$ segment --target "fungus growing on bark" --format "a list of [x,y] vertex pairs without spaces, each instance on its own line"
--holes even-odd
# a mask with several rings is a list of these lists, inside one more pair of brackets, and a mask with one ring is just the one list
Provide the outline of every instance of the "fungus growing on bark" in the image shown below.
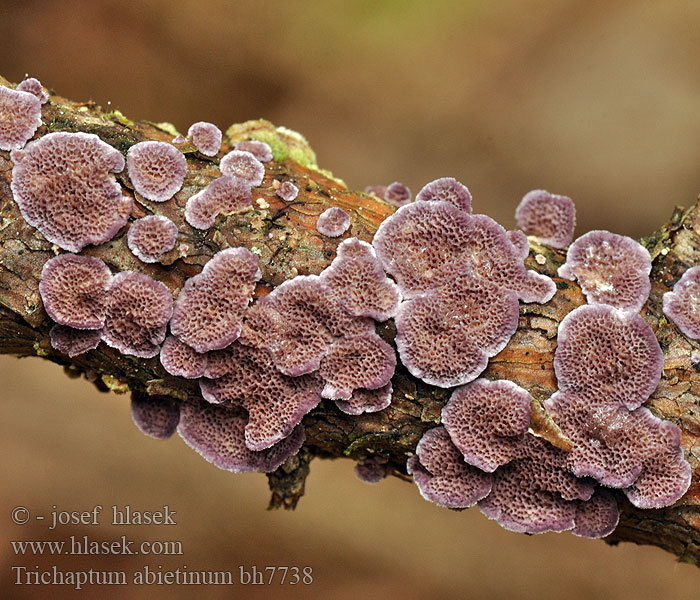
[[370,185],[366,186],[364,191],[366,194],[370,194],[383,199],[386,191],[387,186],[381,185]]
[[529,428],[531,411],[530,407],[531,399],[528,391],[507,380],[490,381],[485,379],[479,379],[455,390],[442,411],[442,422],[452,441],[462,454],[466,462],[484,471],[492,472],[501,466],[522,455],[522,438]]
[[472,198],[469,190],[465,185],[453,178],[449,177],[443,177],[430,182],[423,187],[416,196],[416,201],[444,201],[453,205],[464,212],[471,213],[471,202]]
[[127,167],[128,173],[135,190],[145,198],[157,202],[163,202],[168,200],[181,189],[187,170],[187,162],[182,152],[172,144],[156,141],[144,141],[136,144],[127,151]]
[[234,146],[234,150],[245,151],[250,153],[261,162],[270,162],[273,158],[273,154],[270,145],[265,142],[256,140],[247,140],[238,142]]
[[296,199],[299,190],[295,185],[288,181],[284,181],[276,190],[276,195],[286,202],[291,202]]
[[59,255],[47,261],[42,269],[39,291],[46,311],[50,318],[58,324],[77,329],[100,329],[104,324],[106,312],[108,289],[112,280],[111,272],[105,263],[98,258],[67,253]]
[[598,398],[624,406],[632,411],[648,399],[659,383],[663,366],[663,355],[652,329],[638,313],[618,310],[608,305],[579,306],[567,315],[559,325],[554,367],[560,389]]
[[407,473],[413,476],[423,498],[442,506],[454,509],[463,509],[472,506],[491,492],[493,476],[465,463],[460,452],[452,442],[444,427],[437,427],[427,431],[417,445],[416,454],[407,460]]
[[203,190],[188,199],[185,211],[185,220],[193,227],[204,230],[214,226],[216,217],[220,214],[233,214],[243,212],[252,207],[252,199],[251,188],[248,182],[237,177],[223,176],[214,180]]
[[651,263],[649,252],[637,242],[631,238],[600,230],[596,230],[587,233],[576,240],[568,249],[566,263],[558,269],[559,276],[578,281],[588,302],[592,304],[608,304],[616,308],[639,312],[649,296]]
[[398,286],[386,276],[373,248],[369,243],[351,237],[343,241],[337,248],[337,254],[331,265],[322,272],[320,278],[327,284],[342,307],[352,315],[358,317],[369,317],[378,321],[384,321],[395,316],[398,310],[401,296]]
[[222,142],[222,132],[217,126],[211,123],[201,121],[193,124],[189,127],[187,136],[200,153],[206,156],[213,157],[218,153]]
[[168,336],[165,340],[160,351],[160,361],[164,368],[169,374],[190,379],[198,378],[204,376],[207,364],[207,355],[199,353],[183,342],[174,336]]
[[317,223],[317,231],[323,235],[329,237],[338,237],[347,231],[351,223],[351,216],[339,207],[331,207],[323,212],[319,217]]
[[163,284],[142,273],[123,271],[114,276],[108,291],[107,312],[101,339],[124,354],[128,354],[143,358],[151,358],[159,353],[161,344],[165,338],[167,324],[173,312],[173,298],[169,289]]
[[207,262],[200,274],[188,279],[177,297],[170,325],[171,333],[198,352],[203,352],[224,348],[239,337],[242,326],[242,316],[252,297],[256,282],[260,279],[261,273],[258,267],[258,257],[247,249],[241,247],[225,249],[219,252]]
[[271,472],[281,465],[288,457],[296,454],[303,444],[305,437],[303,426],[297,426],[286,439],[267,449],[260,451],[253,451],[246,446],[244,434],[247,419],[244,411],[237,407],[223,407],[195,401],[182,404],[180,415],[180,422],[177,429],[183,440],[206,460],[219,468],[236,473],[260,471]]
[[361,388],[371,390],[385,386],[389,383],[394,373],[396,365],[396,358],[393,348],[375,333],[368,333],[360,336],[344,337],[336,340],[328,349],[320,364],[319,374],[326,384],[321,394],[325,398],[343,400],[350,400],[354,391]]
[[41,101],[30,91],[14,90],[0,85],[0,150],[20,150],[33,136],[41,123]]
[[134,423],[141,432],[156,439],[164,440],[169,438],[176,432],[180,418],[180,402],[168,396],[158,395],[149,395],[141,392],[133,391],[131,395],[131,416]]
[[93,134],[60,132],[48,134],[29,144],[20,153],[13,153],[12,192],[25,220],[40,231],[47,240],[70,252],[78,252],[87,244],[100,244],[109,240],[125,225],[132,208],[132,199],[122,195],[121,188],[110,173],[123,170],[124,158],[120,153]]
[[400,182],[394,182],[386,187],[383,198],[388,202],[396,206],[403,206],[411,202],[411,191],[407,186]]
[[203,396],[209,403],[242,406],[248,413],[249,419],[245,429],[245,442],[249,449],[258,451],[266,449],[290,435],[306,414],[320,403],[323,384],[314,374],[290,377],[279,372],[267,351],[245,346],[235,342],[225,349],[209,353],[206,374],[210,379],[200,379],[200,388]]
[[663,294],[663,313],[676,324],[680,331],[690,338],[696,340],[700,339],[700,267],[690,267],[675,284],[672,291]]
[[369,458],[361,462],[357,463],[354,468],[355,473],[359,479],[366,483],[374,484],[386,478],[388,474],[387,465],[380,462],[373,458]]
[[359,415],[365,413],[369,413],[378,412],[386,408],[391,404],[391,400],[393,389],[391,381],[381,388],[371,390],[365,389],[358,389],[354,390],[350,399],[346,400],[335,400],[335,403],[339,410],[350,415]]
[[127,232],[127,241],[129,249],[142,261],[148,263],[157,262],[163,254],[174,249],[178,232],[176,224],[166,217],[158,215],[149,215],[133,222]]
[[572,242],[575,225],[575,205],[569,197],[553,194],[543,190],[533,190],[525,195],[518,206],[515,215],[518,225],[526,234],[536,236],[541,243],[559,249],[564,248]]
[[101,330],[97,329],[77,329],[57,324],[53,326],[49,332],[50,339],[52,347],[62,353],[67,355],[71,358],[84,353],[90,350],[97,348],[101,339]]
[[599,487],[588,501],[578,501],[574,518],[575,524],[571,532],[575,535],[587,538],[604,538],[615,530],[619,521],[619,508],[613,495],[609,491]]
[[30,93],[36,97],[40,102],[42,104],[47,103],[49,95],[44,90],[39,80],[35,78],[27,78],[17,85],[16,90]]
[[222,175],[230,177],[236,177],[245,181],[252,187],[261,185],[265,174],[265,168],[261,161],[256,158],[251,152],[238,150],[233,150],[224,156],[220,162],[220,168]]

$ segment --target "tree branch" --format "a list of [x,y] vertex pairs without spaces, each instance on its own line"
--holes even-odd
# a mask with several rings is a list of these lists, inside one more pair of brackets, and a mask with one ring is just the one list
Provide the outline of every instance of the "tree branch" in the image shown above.
[[[242,245],[259,255],[263,277],[255,293],[260,297],[290,277],[320,272],[333,259],[338,241],[317,235],[315,227],[317,216],[330,206],[340,206],[354,217],[351,235],[369,242],[380,223],[394,211],[389,205],[370,196],[348,190],[342,182],[317,168],[312,151],[299,139],[283,136],[281,149],[288,158],[267,163],[265,181],[254,193],[254,212],[217,219],[217,226],[203,233],[184,224],[185,201],[219,175],[215,160],[186,149],[189,166],[184,188],[171,201],[159,205],[159,212],[174,221],[180,230],[179,246],[163,258],[163,264],[142,264],[128,250],[124,230],[109,243],[87,248],[82,252],[100,258],[114,269],[143,271],[176,291],[220,249]],[[631,506],[622,493],[616,495],[621,508],[621,522],[607,542],[629,541],[660,546],[685,561],[700,564],[700,374],[689,357],[700,345],[684,337],[661,313],[661,296],[688,266],[700,263],[700,204],[688,210],[677,208],[668,224],[643,241],[653,257],[652,293],[643,314],[655,331],[666,357],[662,381],[647,405],[657,416],[677,422],[683,433],[682,447],[694,473],[689,492],[675,506],[660,510],[640,510]],[[100,389],[124,393],[130,390],[174,396],[185,401],[200,395],[197,383],[168,375],[157,360],[125,356],[103,344],[95,350],[71,359],[51,349],[48,333],[51,326],[37,291],[42,265],[58,251],[23,220],[10,192],[11,164],[8,152],[0,152],[0,353],[18,356],[39,356],[64,366],[69,375],[84,375]],[[348,417],[326,401],[304,418],[307,440],[303,450],[269,477],[273,494],[270,506],[294,507],[302,492],[312,457],[347,457],[356,460],[380,456],[394,475],[407,479],[404,463],[425,431],[437,424],[450,391],[428,386],[412,377],[399,364],[393,382],[394,391],[391,407],[378,413]],[[556,390],[553,360],[558,323],[573,309],[585,302],[578,285],[556,277],[556,270],[564,261],[565,253],[532,243],[526,266],[555,278],[559,291],[547,305],[521,305],[519,328],[505,349],[491,360],[484,377],[510,379],[531,392],[535,409],[532,427],[560,447],[567,444],[540,404]],[[134,143],[148,139],[170,141],[173,136],[172,126],[130,121],[117,111],[107,112],[93,103],[76,103],[55,95],[43,108],[43,124],[36,135],[57,131],[81,131],[94,133],[124,153]],[[230,127],[225,141],[229,145],[255,131],[275,136],[276,128],[263,120]],[[289,206],[275,195],[272,181],[283,176],[295,182],[301,191],[296,201]],[[380,325],[379,333],[392,344],[395,331],[392,322]],[[135,197],[134,218],[149,214],[150,206]],[[134,193],[125,171],[117,177],[125,190]]]

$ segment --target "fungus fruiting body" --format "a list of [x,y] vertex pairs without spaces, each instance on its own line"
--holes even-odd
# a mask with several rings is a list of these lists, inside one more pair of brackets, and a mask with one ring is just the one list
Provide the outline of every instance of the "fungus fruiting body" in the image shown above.
[[160,351],[160,361],[166,371],[172,375],[192,379],[199,378],[205,375],[207,363],[207,355],[202,353],[198,353],[189,346],[174,336],[168,336],[165,340]]
[[388,474],[386,465],[373,458],[369,458],[362,462],[355,465],[355,473],[360,480],[366,483],[373,484],[377,483],[387,477]]
[[566,263],[559,268],[558,273],[561,277],[578,280],[579,284],[589,303],[607,304],[623,310],[639,311],[647,300],[651,286],[649,276],[651,269],[651,259],[648,251],[633,239],[601,230],[595,230],[587,233],[576,240],[568,249]]
[[221,146],[222,138],[222,131],[215,125],[208,122],[201,121],[192,124],[188,130],[188,137],[200,153],[210,157],[214,156],[218,153]]
[[386,201],[396,206],[403,206],[411,202],[411,191],[407,186],[400,182],[395,182],[386,187],[383,197]]
[[205,189],[190,197],[187,202],[185,210],[185,219],[193,227],[204,230],[214,226],[216,218],[219,214],[233,214],[246,211],[252,206],[252,200],[250,184],[246,181],[237,177],[222,176],[211,182]]
[[49,96],[44,90],[39,80],[33,77],[31,78],[27,78],[17,85],[17,90],[31,93],[43,104],[47,102]]
[[67,355],[72,358],[93,349],[97,348],[101,339],[101,330],[97,329],[78,329],[56,324],[49,331],[50,340],[52,347],[62,353]]
[[276,195],[286,202],[291,202],[296,199],[299,190],[295,185],[288,181],[285,181],[279,185],[279,186],[276,190]]
[[25,220],[40,231],[46,239],[71,252],[79,252],[86,245],[103,243],[109,240],[125,225],[132,208],[132,199],[122,195],[121,188],[110,173],[124,170],[124,158],[120,153],[93,134],[60,132],[48,134],[29,144],[18,154],[14,154],[15,165],[12,172],[12,193]]
[[525,195],[518,206],[515,215],[518,225],[526,234],[536,236],[540,242],[558,249],[564,248],[572,242],[575,225],[575,206],[570,198],[550,193],[544,190],[533,190]]
[[335,403],[339,410],[350,415],[359,415],[365,413],[369,413],[378,412],[388,407],[391,403],[391,398],[393,390],[392,384],[389,383],[384,386],[376,389],[355,389],[349,399],[345,400],[336,399]]
[[157,141],[144,141],[136,144],[130,148],[127,154],[127,167],[128,173],[135,190],[148,200],[159,202],[167,201],[181,188],[187,171],[187,161],[181,151],[171,144]]
[[351,216],[339,207],[331,207],[323,212],[319,217],[317,223],[317,229],[319,233],[328,237],[338,237],[347,231],[351,223]]
[[41,101],[31,91],[14,90],[0,85],[0,150],[20,150],[33,136],[41,123]]
[[163,440],[170,438],[176,432],[180,418],[180,402],[167,396],[151,395],[139,392],[131,392],[131,416],[134,423],[141,432],[156,439]]
[[239,150],[233,150],[227,154],[221,159],[220,166],[221,171],[224,176],[236,177],[245,181],[252,187],[261,185],[265,174],[265,168],[261,161],[251,152]]
[[700,339],[700,267],[690,267],[675,284],[672,290],[663,295],[663,311],[666,316],[673,321],[684,334],[690,338],[696,340]]
[[466,212],[471,214],[471,202],[472,198],[469,190],[465,185],[453,178],[445,177],[430,182],[423,187],[416,196],[416,201],[445,201]]
[[171,250],[175,247],[177,235],[177,226],[168,217],[157,215],[150,215],[137,220],[130,226],[127,235],[127,242],[130,249],[141,261],[148,263],[157,262],[163,254]]
[[234,149],[240,151],[245,151],[250,153],[261,162],[270,162],[273,158],[273,154],[270,145],[265,142],[256,140],[247,140],[238,142],[234,145]]

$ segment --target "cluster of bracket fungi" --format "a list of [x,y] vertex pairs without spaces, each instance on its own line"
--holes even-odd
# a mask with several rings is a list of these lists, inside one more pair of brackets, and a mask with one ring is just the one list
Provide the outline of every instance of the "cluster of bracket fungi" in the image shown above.
[[[72,357],[104,343],[129,356],[156,357],[172,376],[198,380],[202,398],[188,402],[133,392],[131,414],[140,431],[163,440],[176,432],[209,462],[233,472],[275,470],[304,445],[303,417],[325,399],[352,416],[388,408],[397,358],[414,377],[430,385],[453,389],[439,426],[427,431],[405,465],[425,498],[453,510],[474,506],[508,529],[529,533],[569,530],[584,537],[605,537],[617,527],[618,507],[611,489],[620,489],[637,508],[657,508],[675,503],[690,486],[690,468],[682,453],[679,428],[642,407],[659,383],[664,359],[654,333],[640,313],[649,294],[649,252],[631,238],[594,230],[572,242],[576,214],[572,200],[539,189],[526,194],[515,213],[520,230],[507,231],[487,215],[473,214],[471,192],[462,183],[447,177],[428,183],[413,200],[410,189],[398,182],[365,190],[398,207],[380,226],[371,244],[347,235],[352,217],[336,205],[318,217],[318,235],[341,239],[331,265],[318,275],[295,276],[255,300],[254,289],[261,275],[256,254],[241,246],[222,249],[177,291],[136,270],[114,272],[103,260],[80,253],[88,245],[105,244],[127,226],[128,247],[140,262],[153,263],[177,246],[178,226],[156,210],[182,188],[189,165],[178,144],[192,143],[203,156],[219,157],[223,133],[212,123],[198,122],[171,142],[145,141],[133,144],[124,155],[94,134],[59,132],[34,139],[48,95],[36,79],[27,79],[14,89],[0,86],[0,149],[11,152],[13,197],[26,221],[57,247],[57,255],[44,263],[39,290],[46,312],[55,323],[50,333],[52,347]],[[589,303],[570,312],[560,325],[554,364],[559,388],[544,405],[572,446],[559,449],[532,431],[530,393],[512,381],[480,378],[491,358],[503,349],[517,329],[520,303],[548,303],[557,291],[553,280],[524,266],[531,247],[527,236],[569,253],[558,275],[578,282]],[[252,211],[253,190],[260,185],[274,153],[266,142],[251,139],[239,142],[217,162],[221,175],[186,201],[184,226],[207,231],[221,216]],[[664,311],[688,337],[700,338],[700,269],[691,268],[664,299]],[[131,216],[133,202],[114,177],[126,168],[133,191],[154,213],[137,220]],[[374,483],[387,475],[380,460],[367,459],[355,469],[363,480]],[[274,181],[276,195],[291,203],[300,191],[291,181]],[[377,324],[394,318],[396,350],[376,332]]]

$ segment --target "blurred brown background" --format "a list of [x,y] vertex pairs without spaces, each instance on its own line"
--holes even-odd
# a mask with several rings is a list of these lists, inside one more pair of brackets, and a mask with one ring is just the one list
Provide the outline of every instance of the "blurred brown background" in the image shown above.
[[[525,192],[538,186],[573,197],[578,207],[578,234],[597,227],[640,237],[666,221],[675,204],[691,205],[700,189],[700,3],[695,0],[661,2],[572,0],[309,2],[154,0],[56,2],[28,0],[0,3],[0,74],[17,82],[28,72],[62,95],[112,105],[131,118],[173,122],[183,132],[195,120],[210,120],[221,126],[259,116],[305,133],[320,161],[354,188],[400,180],[417,192],[425,182],[441,176],[455,176],[471,188],[475,207],[513,228],[515,206]],[[314,462],[305,497],[295,514],[266,512],[266,481],[262,475],[235,476],[210,466],[177,439],[162,443],[145,438],[130,423],[127,398],[97,393],[87,382],[66,380],[58,366],[1,356],[0,515],[0,597],[62,597],[67,588],[14,587],[10,565],[135,571],[144,566],[237,571],[239,565],[312,565],[313,585],[192,589],[167,587],[91,589],[88,595],[104,597],[375,598],[700,598],[700,572],[659,550],[626,545],[616,548],[564,534],[527,537],[504,531],[473,510],[458,514],[428,505],[412,485],[390,480],[371,487],[355,479],[348,461]],[[86,510],[97,504],[156,509],[165,503],[178,512],[176,528],[67,527],[51,534],[43,524],[12,525],[8,513],[17,504],[48,516],[51,509]],[[184,557],[16,557],[6,540],[59,539],[88,534],[98,539],[174,539],[183,541]]]

